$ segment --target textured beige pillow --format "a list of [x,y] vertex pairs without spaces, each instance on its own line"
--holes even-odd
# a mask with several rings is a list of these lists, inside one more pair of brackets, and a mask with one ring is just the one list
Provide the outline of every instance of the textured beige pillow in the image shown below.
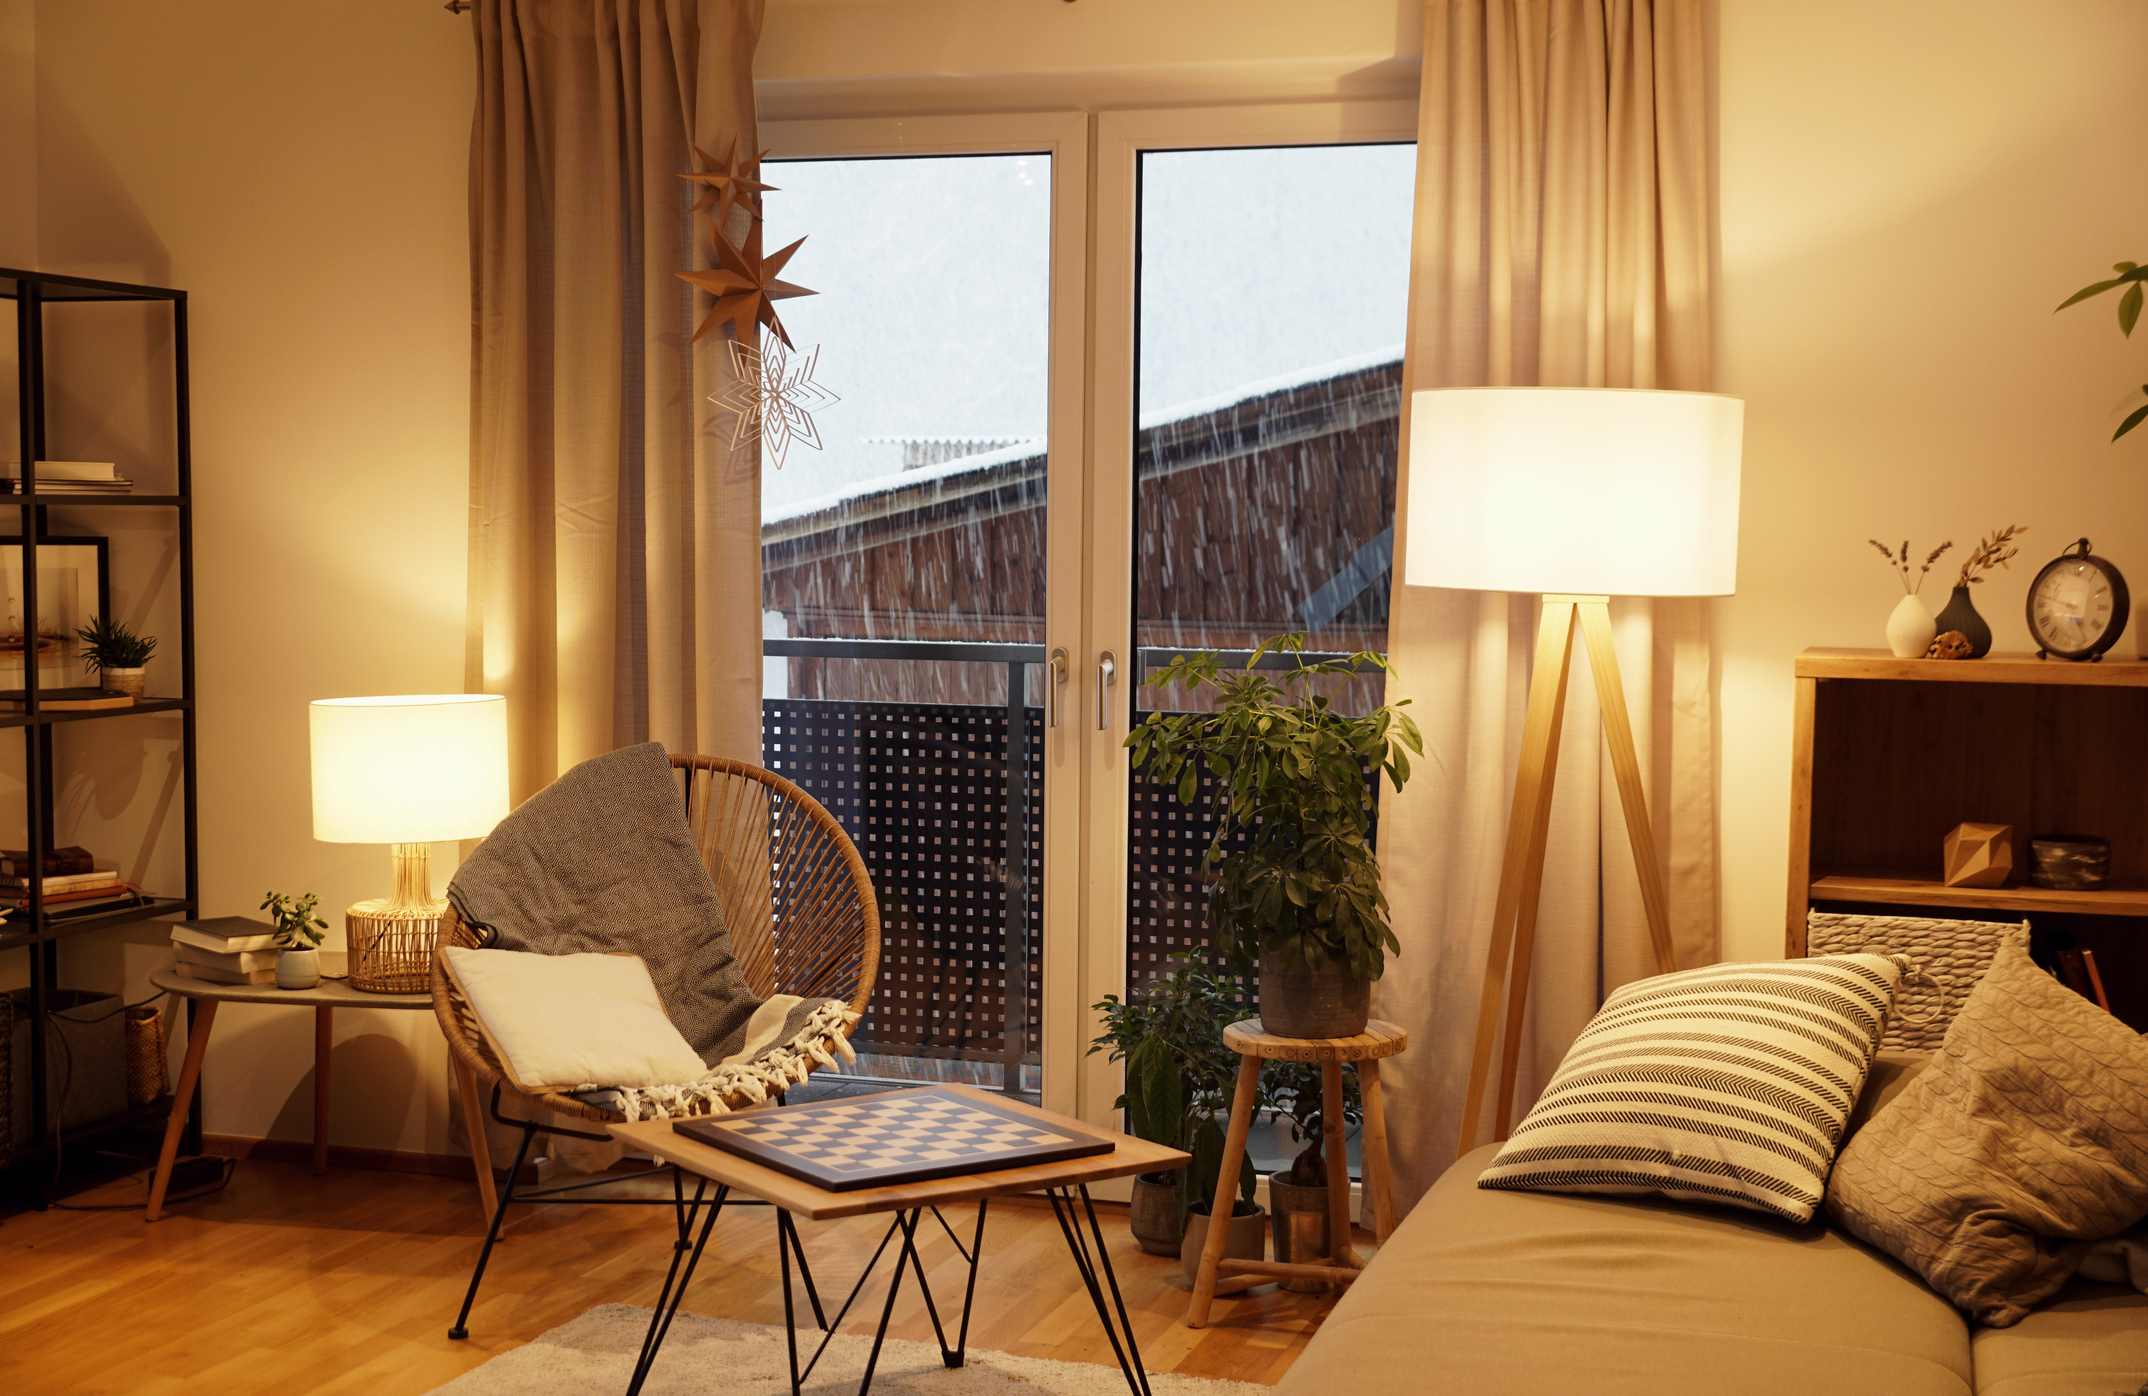
[[1926,1068],[1842,1149],[1827,1190],[1827,1209],[1845,1229],[1902,1260],[1981,1323],[2009,1327],[2065,1283],[2095,1240],[2117,1234],[2148,1216],[2148,1041],[2038,969],[2026,952],[2026,936],[2017,932],[2003,945]]

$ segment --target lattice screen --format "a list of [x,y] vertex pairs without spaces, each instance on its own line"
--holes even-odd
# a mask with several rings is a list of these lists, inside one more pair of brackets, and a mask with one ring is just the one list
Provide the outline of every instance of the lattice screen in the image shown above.
[[[1027,999],[1020,1048],[1026,1061],[1037,1062],[1041,1001],[1041,709],[1027,710],[1023,831],[1009,867],[1007,844],[1007,711],[1004,707],[795,700],[764,700],[764,761],[818,798],[850,833],[871,873],[881,912],[883,941],[879,980],[853,1041],[864,1050],[907,1055],[998,1061],[1006,1056],[1005,969],[1011,933],[1024,965]],[[1010,875],[1019,900],[1010,930]]]

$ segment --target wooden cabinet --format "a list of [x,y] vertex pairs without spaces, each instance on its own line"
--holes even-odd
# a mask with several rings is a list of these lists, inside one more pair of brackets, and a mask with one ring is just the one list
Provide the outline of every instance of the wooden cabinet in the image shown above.
[[[2030,921],[2040,941],[2094,949],[2118,1015],[2138,1029],[2148,1027],[2148,662],[2111,660],[2087,665],[1998,653],[1977,661],[1900,660],[1877,650],[1813,649],[1798,656],[1786,944],[1789,955],[1803,955],[1807,910],[1856,911]],[[2107,887],[2090,893],[2033,887],[2027,878],[2029,838],[2050,833],[2092,834],[2110,840],[2113,862]],[[2013,828],[2015,874],[2005,888],[1953,888],[1941,883],[1942,840],[1963,821],[2002,823]]]

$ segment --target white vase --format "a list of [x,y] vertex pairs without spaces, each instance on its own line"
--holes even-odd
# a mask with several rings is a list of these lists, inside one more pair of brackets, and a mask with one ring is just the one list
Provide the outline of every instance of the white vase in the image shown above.
[[1900,658],[1923,658],[1937,632],[1935,617],[1917,595],[1905,595],[1891,613],[1886,625],[1886,634],[1893,656]]
[[319,951],[315,949],[296,950],[286,949],[279,953],[276,963],[276,984],[279,989],[296,990],[311,989],[318,985],[321,979],[319,968]]

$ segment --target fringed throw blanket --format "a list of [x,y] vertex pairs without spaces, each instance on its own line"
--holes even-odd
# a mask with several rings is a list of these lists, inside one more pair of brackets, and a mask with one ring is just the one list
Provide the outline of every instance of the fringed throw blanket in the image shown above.
[[845,1033],[857,1017],[839,1000],[778,995],[763,1002],[748,987],[733,955],[717,890],[696,847],[669,759],[661,744],[648,743],[607,753],[571,769],[504,819],[460,868],[447,890],[450,902],[488,947],[548,954],[627,952],[645,961],[667,1014],[711,1071],[697,1081],[626,1089],[591,1082],[576,1098],[632,1119],[723,1112],[740,1103],[757,1103],[850,1052]]

